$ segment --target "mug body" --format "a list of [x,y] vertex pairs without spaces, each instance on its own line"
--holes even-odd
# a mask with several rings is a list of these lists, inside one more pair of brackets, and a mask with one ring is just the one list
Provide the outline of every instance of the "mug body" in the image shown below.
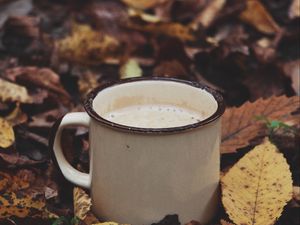
[[[103,220],[136,225],[141,224],[151,224],[158,221],[168,214],[178,214],[181,223],[186,223],[193,219],[206,224],[214,215],[217,207],[220,163],[219,149],[220,143],[220,130],[221,122],[220,117],[224,110],[223,102],[220,96],[212,90],[197,84],[175,80],[165,79],[160,79],[154,80],[133,80],[96,90],[89,95],[85,105],[87,113],[91,116],[90,127],[90,134],[91,162],[90,166],[91,180],[91,193],[94,212]],[[145,128],[131,127],[114,123],[103,118],[102,114],[118,108],[136,104],[169,104],[200,111],[206,118],[200,122],[180,127],[168,128]]]

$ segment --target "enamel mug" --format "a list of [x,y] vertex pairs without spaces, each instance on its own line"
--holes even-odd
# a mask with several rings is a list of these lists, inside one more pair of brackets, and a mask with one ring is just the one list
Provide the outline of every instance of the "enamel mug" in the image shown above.
[[[136,78],[127,79],[98,88],[89,93],[84,104],[86,112],[74,112],[66,114],[61,120],[56,123],[57,130],[53,138],[53,150],[59,166],[65,178],[76,185],[90,189],[92,201],[92,210],[101,220],[136,225],[148,225],[158,221],[168,214],[177,214],[181,223],[186,223],[192,220],[196,220],[204,224],[211,220],[216,212],[219,198],[218,189],[219,185],[221,116],[225,109],[224,101],[220,94],[208,87],[197,83],[168,78]],[[192,109],[200,112],[206,116],[202,121],[179,127],[157,128],[143,128],[126,126],[104,119],[101,115],[117,108],[138,104],[168,104]],[[73,125],[83,125],[89,127],[90,157],[90,174],[80,172],[74,168],[66,161],[61,148],[61,135],[64,128]]]

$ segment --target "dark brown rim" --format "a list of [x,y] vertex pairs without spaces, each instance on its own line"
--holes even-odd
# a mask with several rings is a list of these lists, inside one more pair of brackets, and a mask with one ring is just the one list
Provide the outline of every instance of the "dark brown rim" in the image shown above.
[[[123,131],[127,132],[156,134],[159,133],[173,133],[178,132],[185,131],[206,125],[214,121],[220,117],[224,113],[225,109],[225,104],[222,96],[218,92],[207,86],[199,83],[172,78],[155,77],[147,78],[142,77],[140,78],[131,78],[125,79],[115,82],[111,82],[96,88],[90,92],[87,96],[86,100],[84,102],[84,107],[87,113],[95,120],[109,127]],[[103,118],[96,113],[93,108],[93,101],[99,92],[109,87],[131,82],[136,82],[139,81],[168,81],[177,82],[189,85],[198,88],[203,89],[212,94],[216,101],[217,101],[218,107],[215,113],[209,117],[197,123],[191,124],[184,126],[175,127],[167,128],[144,128],[134,127],[118,124],[107,120]]]

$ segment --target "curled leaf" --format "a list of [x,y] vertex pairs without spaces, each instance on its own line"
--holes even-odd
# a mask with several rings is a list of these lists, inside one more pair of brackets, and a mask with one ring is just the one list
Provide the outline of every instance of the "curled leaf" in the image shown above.
[[26,88],[22,86],[18,85],[2,79],[0,77],[0,101],[4,102],[9,101],[25,103],[30,103],[31,101],[31,100],[30,96],[29,96]]
[[10,146],[14,143],[15,139],[15,137],[13,129],[10,123],[4,119],[0,117],[0,148],[6,148]]
[[222,201],[225,209],[231,220],[236,224],[251,225],[260,225],[273,224],[280,216],[286,203],[292,198],[292,179],[288,164],[282,153],[279,152],[275,145],[267,141],[266,142],[256,147],[237,162],[221,179],[222,191]]
[[276,33],[281,30],[280,29],[279,25],[277,24],[269,13],[259,0],[247,0],[247,6],[245,10],[240,14],[240,19],[256,28],[260,32],[268,34],[272,34]]
[[82,220],[83,220],[86,218],[87,214],[90,210],[91,206],[91,198],[86,194],[84,190],[78,187],[75,187],[73,191],[74,205],[74,212],[75,216]]

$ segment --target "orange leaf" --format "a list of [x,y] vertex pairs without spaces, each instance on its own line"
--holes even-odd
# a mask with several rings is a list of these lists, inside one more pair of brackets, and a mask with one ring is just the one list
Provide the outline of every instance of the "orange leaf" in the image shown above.
[[276,22],[274,21],[272,17],[265,8],[259,1],[255,0],[248,0],[246,9],[240,14],[240,19],[249,24],[253,26],[259,31],[263,33],[269,34],[273,34],[279,31],[281,29],[280,28]]
[[255,116],[263,116],[271,120],[284,120],[282,121],[290,120],[293,116],[289,115],[300,107],[300,101],[299,96],[289,97],[283,96],[278,97],[273,97],[266,99],[259,99],[252,103],[248,102],[238,108],[234,107],[226,110],[223,117],[222,128],[222,138],[221,153],[231,153],[236,152],[237,149],[247,146],[250,140],[256,137],[258,133],[264,129],[261,123],[255,119]]

